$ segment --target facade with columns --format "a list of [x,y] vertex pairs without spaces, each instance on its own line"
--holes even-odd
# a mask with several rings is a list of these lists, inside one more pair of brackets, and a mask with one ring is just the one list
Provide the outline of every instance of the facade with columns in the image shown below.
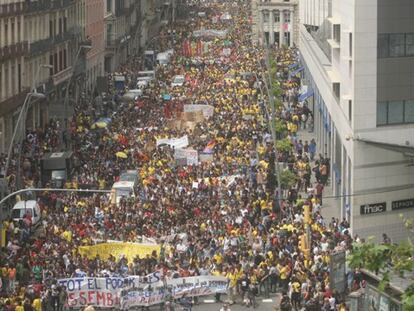
[[297,44],[298,38],[298,23],[299,19],[298,10],[298,0],[270,0],[266,1],[262,0],[253,0],[252,7],[253,27],[253,33],[262,44],[267,44],[281,46],[293,46]]
[[33,129],[45,125],[51,115],[52,104],[61,102],[65,93],[65,87],[73,72],[72,67],[78,44],[84,39],[84,28],[82,22],[84,18],[84,5],[82,0],[41,0],[34,2],[22,0],[3,0],[0,5],[0,152],[6,152],[13,133],[21,107],[29,90],[34,88],[38,91],[45,94],[47,98],[34,100],[28,110],[26,121],[26,128]]

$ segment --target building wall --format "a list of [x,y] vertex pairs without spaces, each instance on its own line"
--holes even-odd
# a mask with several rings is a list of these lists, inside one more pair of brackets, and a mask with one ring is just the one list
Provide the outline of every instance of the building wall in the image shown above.
[[255,0],[252,5],[252,9],[253,25],[252,30],[259,42],[263,43],[292,46],[297,43],[298,33],[298,26],[299,17],[298,2],[295,0],[285,1],[279,0],[263,1]]
[[[319,44],[302,24],[300,30],[300,53],[306,69],[305,76],[315,91],[315,129],[318,143],[324,153],[331,158],[332,170],[330,186],[337,198],[336,202],[341,211],[341,216],[350,219],[353,233],[366,237],[371,235],[381,238],[381,234],[385,232],[397,241],[408,235],[399,216],[401,212],[409,216],[414,214],[414,206],[404,209],[395,209],[396,201],[414,198],[414,168],[408,165],[412,160],[395,147],[387,150],[384,145],[371,143],[373,142],[412,146],[414,142],[414,127],[410,124],[395,126],[377,126],[377,98],[383,85],[376,82],[384,79],[382,75],[385,69],[391,70],[390,74],[396,74],[397,68],[385,67],[382,60],[377,60],[377,30],[380,22],[377,16],[381,16],[376,0],[355,1],[351,0],[334,0],[332,4],[332,14],[323,23],[329,22],[332,31],[329,41],[331,48],[330,58],[323,52]],[[393,16],[394,22],[390,23],[396,28],[399,13],[395,10],[386,11]],[[410,74],[414,67],[407,63],[401,75]],[[334,83],[340,83],[340,92],[334,92]],[[413,89],[408,86],[406,93]],[[402,25],[409,25],[403,21]],[[409,85],[407,80],[404,85]]]
[[87,54],[87,88],[92,89],[97,77],[103,75],[104,65],[105,39],[104,34],[105,34],[104,11],[104,2],[100,0],[90,0],[86,2],[86,37],[91,41],[92,49]]

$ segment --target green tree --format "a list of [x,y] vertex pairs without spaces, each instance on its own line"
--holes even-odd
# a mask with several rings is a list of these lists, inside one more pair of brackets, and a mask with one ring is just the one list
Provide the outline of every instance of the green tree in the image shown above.
[[281,188],[283,189],[287,189],[293,186],[297,183],[298,178],[296,174],[289,170],[284,170],[280,172],[280,176]]
[[289,138],[284,138],[286,139],[278,140],[276,142],[276,148],[278,152],[282,153],[286,153],[292,150],[292,144]]
[[[379,285],[379,290],[384,291],[389,285],[392,274],[396,274],[402,277],[406,277],[407,272],[414,272],[414,246],[412,242],[414,218],[408,219],[403,219],[404,223],[411,233],[411,236],[398,244],[378,244],[373,242],[372,237],[366,243],[356,243],[353,245],[353,249],[348,259],[351,268],[364,268],[377,274],[381,272],[382,280]],[[414,310],[414,281],[405,291],[402,297],[403,309],[405,311]]]

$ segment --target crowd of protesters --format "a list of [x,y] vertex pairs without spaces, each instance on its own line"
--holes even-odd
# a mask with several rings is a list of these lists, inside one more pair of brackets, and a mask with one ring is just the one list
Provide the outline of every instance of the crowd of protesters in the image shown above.
[[[264,85],[258,62],[265,66],[265,52],[250,39],[249,6],[245,1],[208,4],[208,16],[195,16],[185,24],[174,23],[174,40],[168,44],[174,48],[174,55],[167,66],[156,66],[157,79],[144,90],[144,95],[136,101],[126,102],[113,86],[97,106],[96,101],[81,101],[70,124],[70,134],[62,135],[59,122],[52,121],[46,130],[29,132],[25,144],[23,175],[27,187],[39,183],[38,160],[46,152],[57,150],[69,140],[77,161],[73,177],[66,184],[66,188],[93,187],[108,190],[124,170],[133,169],[139,171],[140,183],[138,196],[113,204],[109,195],[84,196],[76,194],[42,193],[39,198],[42,210],[42,224],[34,235],[30,217],[16,225],[12,220],[4,222],[8,244],[0,253],[1,303],[5,310],[66,310],[67,295],[64,289],[57,286],[56,279],[67,277],[145,275],[158,270],[170,278],[210,274],[225,276],[229,281],[227,299],[229,304],[238,303],[251,304],[249,298],[268,284],[270,292],[283,292],[280,310],[347,310],[342,296],[330,288],[330,253],[350,249],[352,240],[347,221],[335,219],[327,222],[321,214],[323,188],[327,185],[330,167],[329,158],[318,153],[316,141],[301,141],[299,132],[312,128],[312,112],[305,103],[296,102],[300,81],[289,75],[289,66],[297,61],[295,49],[272,48],[270,55],[274,61],[281,90],[281,102],[276,108],[277,121],[282,125],[276,134],[290,143],[290,150],[281,152],[274,149],[269,129],[266,108],[268,98],[259,88]],[[107,260],[82,258],[77,250],[79,246],[107,240],[141,242],[144,238],[153,239],[162,245],[161,252],[128,262],[126,258],[111,258]],[[172,147],[156,146],[156,139],[177,137],[188,136],[190,147],[202,154],[209,145],[214,159],[195,165],[177,165]],[[183,40],[191,40],[193,30],[202,28],[229,30],[225,38],[210,38],[207,51],[195,55],[182,52]],[[194,127],[175,128],[171,123],[181,116],[184,104],[207,104],[214,107],[214,116],[197,122]],[[310,255],[299,247],[300,236],[304,234],[304,205],[310,206],[312,223]],[[292,172],[296,177],[293,183],[280,185],[283,192],[277,193],[275,161],[283,163],[283,170]],[[119,70],[128,76],[127,82],[133,88],[135,72],[143,67],[140,59],[132,59]],[[101,116],[111,117],[111,121],[106,127],[93,129],[92,124]],[[184,75],[186,80],[183,86],[171,87],[170,82],[175,75]],[[229,13],[231,20],[219,19],[223,13]],[[222,55],[223,48],[230,49],[230,54]],[[118,152],[126,153],[126,158],[117,157]],[[170,99],[165,101],[163,94],[168,94]]]

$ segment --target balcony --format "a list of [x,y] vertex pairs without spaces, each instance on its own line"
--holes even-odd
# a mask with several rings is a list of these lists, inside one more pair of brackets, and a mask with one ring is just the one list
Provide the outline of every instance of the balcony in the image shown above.
[[33,54],[37,54],[49,51],[56,45],[62,43],[66,41],[75,39],[75,36],[81,34],[79,33],[80,27],[76,26],[74,26],[64,33],[56,35],[55,37],[51,37],[44,39],[35,41],[30,43],[30,53]]
[[0,58],[1,60],[5,60],[22,56],[28,53],[29,51],[29,45],[27,41],[23,41],[25,42],[20,42],[15,44],[6,46],[2,48],[0,48]]
[[16,3],[4,4],[0,5],[0,17],[4,17],[11,16],[20,15],[23,13],[25,6],[25,2],[18,2],[20,3]]
[[65,81],[69,79],[72,75],[73,71],[71,66],[70,66],[65,69],[53,75],[52,78],[54,86],[56,86]]
[[63,9],[75,3],[75,1],[73,0],[39,0],[35,2],[26,2],[25,5],[25,11],[28,13],[34,13],[43,11],[54,10]]

